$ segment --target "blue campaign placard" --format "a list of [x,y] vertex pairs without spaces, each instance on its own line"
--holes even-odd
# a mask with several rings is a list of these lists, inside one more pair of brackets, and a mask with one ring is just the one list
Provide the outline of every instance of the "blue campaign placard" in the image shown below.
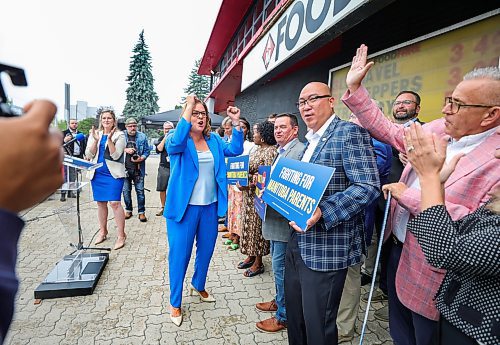
[[227,164],[227,183],[231,185],[236,185],[237,181],[242,186],[248,186],[248,179],[249,159],[249,155],[243,155],[245,156],[231,157],[227,157],[226,166]]
[[257,180],[256,187],[256,195],[254,198],[254,206],[256,211],[260,218],[264,221],[265,219],[267,204],[263,201],[262,196],[265,188],[269,182],[269,178],[271,174],[271,166],[260,166],[258,170]]
[[280,158],[272,172],[269,182],[264,191],[263,198],[267,205],[274,208],[278,212],[290,221],[294,221],[301,229],[305,229],[307,220],[310,218],[316,209],[333,174],[336,169],[316,164],[308,163],[286,158]]

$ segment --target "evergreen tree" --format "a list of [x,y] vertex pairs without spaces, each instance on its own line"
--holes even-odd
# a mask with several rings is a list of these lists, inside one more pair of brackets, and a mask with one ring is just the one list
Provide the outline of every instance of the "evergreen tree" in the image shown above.
[[[185,94],[188,95],[195,94],[200,100],[204,100],[210,91],[209,77],[202,75],[198,75],[198,71],[201,61],[202,60],[196,60],[195,65],[192,69],[189,76],[188,82],[188,86],[184,90]],[[186,98],[183,96],[181,102],[184,103]]]
[[127,82],[129,82],[129,86],[126,91],[126,95],[127,102],[123,111],[123,114],[126,118],[133,117],[138,120],[145,116],[157,113],[159,109],[157,102],[159,98],[154,89],[154,79],[152,73],[151,57],[147,46],[144,39],[144,29],[139,36],[139,40],[133,50],[133,55],[131,59],[129,70],[130,74],[127,78]]

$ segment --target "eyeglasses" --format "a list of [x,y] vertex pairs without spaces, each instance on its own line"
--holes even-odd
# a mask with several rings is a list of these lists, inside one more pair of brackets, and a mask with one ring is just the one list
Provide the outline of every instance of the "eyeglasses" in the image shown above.
[[201,116],[202,118],[207,116],[207,113],[203,111],[201,112],[197,111],[193,111],[192,114],[192,116],[196,117],[200,117]]
[[451,114],[455,114],[459,111],[461,107],[472,107],[487,108],[494,107],[497,105],[484,105],[470,104],[466,104],[460,103],[456,101],[451,97],[445,97],[445,101],[444,104],[445,108],[449,103],[450,106]]
[[399,106],[400,104],[407,105],[411,105],[413,103],[418,105],[418,103],[414,101],[410,100],[404,100],[402,101],[395,101],[393,102],[393,106]]
[[310,97],[306,100],[300,99],[296,104],[297,108],[300,109],[304,107],[307,104],[311,106],[319,99],[332,97],[329,95],[318,95],[316,96],[312,96]]

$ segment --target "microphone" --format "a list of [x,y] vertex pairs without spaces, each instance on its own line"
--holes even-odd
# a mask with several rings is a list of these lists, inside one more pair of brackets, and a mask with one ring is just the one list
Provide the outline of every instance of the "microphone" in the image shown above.
[[83,141],[85,139],[85,135],[83,133],[79,133],[69,141],[63,144],[63,147],[66,147],[72,143],[76,141]]

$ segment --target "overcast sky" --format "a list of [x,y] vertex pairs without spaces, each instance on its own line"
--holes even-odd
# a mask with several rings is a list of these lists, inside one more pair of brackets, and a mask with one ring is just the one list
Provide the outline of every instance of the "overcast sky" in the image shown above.
[[14,99],[14,104],[22,106],[33,98],[47,98],[58,105],[58,118],[64,115],[64,83],[71,84],[71,104],[75,104],[77,100],[87,101],[89,106],[112,105],[120,115],[126,102],[127,77],[133,47],[137,43],[140,31],[145,29],[145,39],[151,53],[155,89],[159,97],[160,112],[173,109],[183,95],[183,89],[187,84],[189,72],[193,68],[195,60],[202,57],[222,0],[139,1],[121,0],[89,0],[85,1],[51,0],[11,0],[2,2],[2,12],[0,20],[0,63],[9,64],[24,68],[28,81],[28,87],[13,87],[4,74],[2,80],[9,97]]

